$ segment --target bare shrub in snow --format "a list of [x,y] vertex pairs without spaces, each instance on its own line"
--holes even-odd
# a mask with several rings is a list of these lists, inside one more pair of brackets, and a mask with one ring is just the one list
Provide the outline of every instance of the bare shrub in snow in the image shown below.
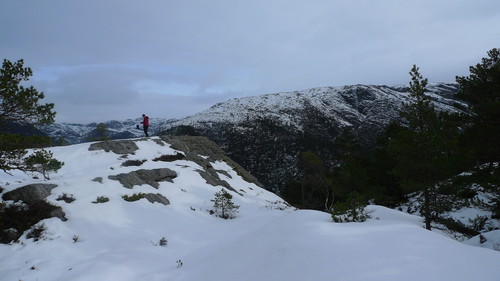
[[34,227],[30,229],[26,236],[26,238],[30,239],[33,238],[35,242],[43,238],[43,235],[46,229],[45,224],[43,223],[41,224],[35,225]]
[[63,194],[59,196],[56,200],[59,201],[63,201],[67,203],[70,203],[76,200],[72,194],[68,194],[64,193]]

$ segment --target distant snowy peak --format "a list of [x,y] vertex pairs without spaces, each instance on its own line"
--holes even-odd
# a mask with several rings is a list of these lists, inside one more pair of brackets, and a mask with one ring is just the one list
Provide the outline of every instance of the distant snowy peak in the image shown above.
[[[390,113],[391,120],[404,101],[408,101],[410,95],[408,86],[395,85],[391,86],[357,85],[337,87],[319,87],[300,91],[286,92],[231,99],[224,102],[218,103],[206,110],[175,122],[169,123],[169,127],[183,125],[196,126],[209,123],[224,123],[237,124],[262,117],[278,119],[284,124],[301,129],[302,117],[297,113],[312,109],[337,120],[345,126],[358,125],[367,119],[375,117],[383,118],[388,116],[379,116],[383,113]],[[430,83],[427,95],[433,100],[437,110],[450,111],[457,111],[456,104],[467,106],[456,100],[454,96],[458,89],[458,84],[440,83]]]
[[[136,119],[129,119],[122,121],[113,120],[100,123],[77,124],[71,123],[56,123],[37,127],[56,141],[62,140],[66,143],[73,144],[86,142],[94,140],[99,137],[98,126],[100,124],[104,124],[106,129],[106,136],[112,139],[123,139],[139,137],[143,136],[144,134],[141,127],[137,128],[142,120],[140,117]],[[154,133],[156,129],[176,120],[177,119],[154,118],[150,118],[150,131]]]

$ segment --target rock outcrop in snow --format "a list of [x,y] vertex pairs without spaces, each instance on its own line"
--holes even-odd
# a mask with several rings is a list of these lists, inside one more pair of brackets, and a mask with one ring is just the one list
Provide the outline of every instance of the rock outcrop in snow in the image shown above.
[[38,184],[30,184],[5,193],[2,197],[3,200],[21,201],[27,204],[33,204],[48,197],[51,193],[51,190],[58,186],[54,184],[36,183]]
[[136,185],[140,185],[147,184],[156,188],[158,188],[161,181],[166,181],[173,182],[173,179],[177,176],[176,172],[171,170],[167,168],[159,168],[150,170],[142,169],[116,175],[111,175],[107,177],[113,180],[117,180],[125,187],[131,189]]
[[[116,161],[122,163],[118,167],[112,166],[100,171],[108,176],[92,176],[98,169],[92,171],[92,173],[82,175],[86,180],[106,186],[105,179],[117,182],[126,189],[143,189],[145,185],[150,186],[158,190],[164,181],[176,185],[174,181],[178,176],[178,172],[170,166],[186,168],[195,165],[194,171],[207,184],[214,187],[223,187],[241,196],[243,191],[233,186],[228,179],[233,177],[227,170],[214,167],[214,163],[220,162],[224,163],[250,184],[260,185],[256,179],[238,164],[233,161],[214,143],[204,137],[181,137],[165,136],[160,138],[125,140],[117,140],[97,142],[83,145],[88,147],[87,151],[81,151],[81,161],[98,161],[98,159],[92,159],[91,155],[100,155],[104,157],[113,158],[117,157]],[[49,217],[57,217],[66,221],[65,213],[57,198],[55,203],[46,202],[45,200],[58,193],[53,189],[62,188],[61,184],[38,182],[35,178],[33,183],[18,187],[4,193],[2,199],[8,202],[20,202],[25,207],[13,208],[9,216],[23,215],[27,212],[47,213],[41,216],[37,216],[38,219],[45,219]],[[0,241],[7,242],[18,239],[26,227],[37,223],[34,217],[30,223],[16,229],[3,225],[0,230]],[[164,205],[170,205],[170,200],[164,195],[157,192],[141,192],[136,198],[143,198],[152,203],[160,203]],[[153,154],[147,157],[138,159],[130,159],[145,153],[139,149],[143,143],[149,143],[156,148]],[[70,161],[67,165],[75,164]],[[160,154],[163,150],[167,154]],[[69,196],[64,192],[65,197]],[[81,164],[78,160],[77,165]]]

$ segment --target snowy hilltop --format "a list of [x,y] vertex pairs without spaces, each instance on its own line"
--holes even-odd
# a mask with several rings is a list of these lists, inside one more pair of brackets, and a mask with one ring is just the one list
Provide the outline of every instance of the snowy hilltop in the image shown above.
[[[300,281],[307,280],[410,280],[498,281],[500,276],[500,252],[460,243],[441,234],[422,229],[422,218],[379,206],[369,206],[372,218],[363,223],[334,223],[331,216],[324,212],[294,209],[276,195],[263,189],[259,181],[232,160],[214,143],[202,137],[153,137],[153,138],[78,144],[69,146],[50,148],[56,158],[65,163],[62,168],[45,180],[21,173],[0,174],[2,202],[5,208],[21,205],[28,208],[43,200],[54,207],[49,216],[21,234],[17,242],[0,245],[0,280],[42,280],[46,281],[87,280],[155,281],[266,280]],[[236,208],[231,219],[223,219],[214,205],[219,192],[228,193]]]

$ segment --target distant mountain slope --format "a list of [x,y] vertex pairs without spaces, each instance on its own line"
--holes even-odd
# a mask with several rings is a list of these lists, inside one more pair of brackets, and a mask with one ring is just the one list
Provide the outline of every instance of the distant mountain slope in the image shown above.
[[[271,94],[252,97],[232,99],[215,105],[204,111],[186,118],[165,125],[162,132],[166,134],[197,134],[206,136],[218,143],[230,156],[255,175],[271,190],[278,190],[287,179],[297,175],[296,163],[298,153],[309,150],[319,152],[326,156],[332,151],[334,140],[344,128],[351,127],[366,147],[371,147],[389,124],[399,118],[399,111],[403,102],[409,101],[408,86],[390,86],[354,85],[341,87],[323,87],[291,92]],[[436,108],[441,111],[455,112],[466,108],[466,104],[456,100],[454,96],[458,89],[458,84],[436,83],[429,83],[427,94],[433,101]]]
[[0,124],[0,133],[13,134],[15,134],[25,136],[44,136],[48,135],[44,132],[40,130],[31,124],[23,122],[5,122],[7,123]]
[[[68,144],[74,144],[92,141],[98,137],[97,127],[99,123],[78,124],[68,123],[56,123],[52,124],[38,126],[38,129],[51,136],[55,143],[62,142]],[[111,139],[124,139],[144,136],[144,135],[141,125],[139,129],[135,127],[141,124],[142,118],[136,119],[129,119],[122,121],[115,120],[102,122],[106,127],[108,136]],[[150,131],[153,136],[157,129],[164,126],[170,122],[176,121],[174,119],[151,118],[151,124]]]
[[[401,107],[401,103],[409,100],[408,86],[388,86],[354,85],[352,86],[315,88],[299,91],[263,95],[259,96],[232,99],[219,103],[204,111],[169,124],[171,126],[187,125],[198,127],[209,124],[220,123],[241,124],[251,120],[257,120],[262,118],[279,120],[283,126],[290,127],[300,131],[306,131],[307,121],[314,111],[336,122],[341,126],[359,126],[373,121],[387,123],[397,117],[397,112]],[[458,84],[436,83],[431,83],[428,87],[429,92],[427,94],[433,101],[438,110],[449,111],[455,111],[457,104],[464,106],[466,105],[456,100],[454,96],[458,89]]]

